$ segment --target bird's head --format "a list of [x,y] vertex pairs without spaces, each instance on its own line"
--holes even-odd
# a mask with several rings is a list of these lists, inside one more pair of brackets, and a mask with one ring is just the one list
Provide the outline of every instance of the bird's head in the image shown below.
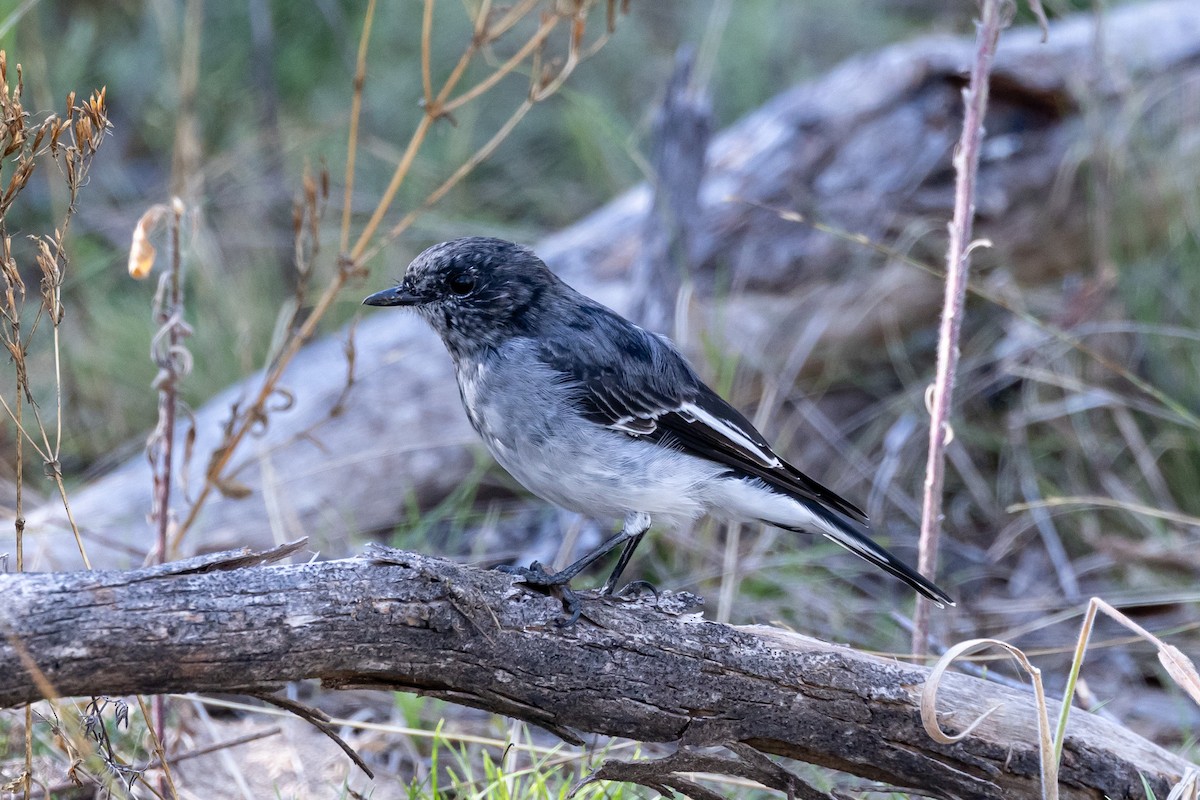
[[436,330],[455,359],[483,348],[496,346],[512,336],[529,332],[535,324],[548,290],[553,291],[560,282],[530,249],[504,240],[484,237],[468,237],[437,244],[423,251],[409,265],[403,278],[396,286],[371,295],[362,302],[367,306],[411,306]]

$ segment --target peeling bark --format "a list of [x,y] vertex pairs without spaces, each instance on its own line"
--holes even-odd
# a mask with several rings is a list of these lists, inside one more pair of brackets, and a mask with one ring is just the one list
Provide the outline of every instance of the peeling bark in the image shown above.
[[[584,732],[679,744],[684,748],[731,745],[748,772],[767,769],[744,746],[938,796],[962,798],[1040,797],[1036,730],[1031,696],[968,676],[949,674],[939,693],[944,729],[962,728],[993,704],[1001,708],[958,745],[937,745],[922,731],[918,708],[928,669],[879,658],[769,627],[730,627],[687,613],[687,595],[629,601],[586,596],[584,619],[562,630],[560,602],[513,583],[510,577],[412,553],[374,547],[369,557],[298,565],[258,566],[283,554],[225,554],[136,571],[1,575],[0,707],[16,706],[42,697],[28,664],[60,695],[197,692],[262,693],[294,680],[318,679],[328,688],[364,687],[412,691],[526,720],[578,744]],[[1143,774],[1162,798],[1190,765],[1123,728],[1081,710],[1072,714],[1060,776],[1063,799],[1141,798]],[[646,776],[647,772],[612,766],[611,775]]]

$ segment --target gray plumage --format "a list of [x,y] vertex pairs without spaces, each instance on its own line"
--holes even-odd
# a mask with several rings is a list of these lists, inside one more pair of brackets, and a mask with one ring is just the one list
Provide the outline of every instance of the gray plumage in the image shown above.
[[531,250],[499,239],[471,237],[434,245],[414,259],[399,285],[366,298],[365,304],[412,306],[438,333],[452,356],[466,414],[498,462],[529,490],[548,501],[597,519],[624,517],[623,531],[561,573],[557,582],[537,565],[522,574],[548,584],[563,584],[596,559],[623,543],[626,549],[603,590],[610,592],[652,517],[673,525],[708,512],[732,520],[759,521],[790,530],[823,535],[896,576],[938,604],[953,604],[947,594],[868,538],[865,514],[779,457],[748,420],[707,387],[669,340],[639,327],[563,283]]

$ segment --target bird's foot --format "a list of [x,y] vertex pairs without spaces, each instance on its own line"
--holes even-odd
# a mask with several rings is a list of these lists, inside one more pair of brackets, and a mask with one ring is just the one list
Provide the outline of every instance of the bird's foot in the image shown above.
[[530,585],[548,588],[567,584],[569,578],[563,578],[561,573],[552,573],[547,571],[540,561],[534,561],[527,567],[515,565],[501,565],[494,567],[498,571],[511,575]]
[[499,571],[514,576],[521,582],[531,587],[543,590],[561,600],[565,616],[556,621],[556,625],[561,628],[572,627],[579,619],[582,612],[582,606],[579,596],[569,585],[570,576],[564,576],[560,573],[549,573],[539,561],[535,561],[528,567],[509,565],[502,565],[495,568]]
[[614,596],[623,599],[639,599],[646,594],[651,594],[656,602],[660,599],[660,595],[659,591],[655,586],[649,582],[644,580],[636,580],[627,584],[618,591],[614,592]]

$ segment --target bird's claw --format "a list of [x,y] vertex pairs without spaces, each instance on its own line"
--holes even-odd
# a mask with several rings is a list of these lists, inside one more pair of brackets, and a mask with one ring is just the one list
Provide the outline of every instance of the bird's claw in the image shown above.
[[521,581],[530,585],[547,588],[564,585],[570,580],[562,578],[559,573],[553,573],[547,572],[544,566],[538,561],[534,561],[527,567],[516,565],[501,565],[494,568],[498,571],[516,577]]
[[499,571],[514,576],[521,582],[534,588],[543,589],[560,600],[566,616],[557,620],[555,624],[561,628],[569,628],[578,621],[582,613],[582,606],[579,596],[569,585],[569,578],[562,577],[560,573],[549,573],[539,561],[535,561],[527,567],[512,565],[502,565],[495,568]]
[[659,601],[660,595],[659,591],[655,586],[649,582],[644,580],[636,580],[627,584],[619,590],[614,593],[615,597],[626,599],[630,598],[635,599],[646,593],[653,595],[655,601]]

